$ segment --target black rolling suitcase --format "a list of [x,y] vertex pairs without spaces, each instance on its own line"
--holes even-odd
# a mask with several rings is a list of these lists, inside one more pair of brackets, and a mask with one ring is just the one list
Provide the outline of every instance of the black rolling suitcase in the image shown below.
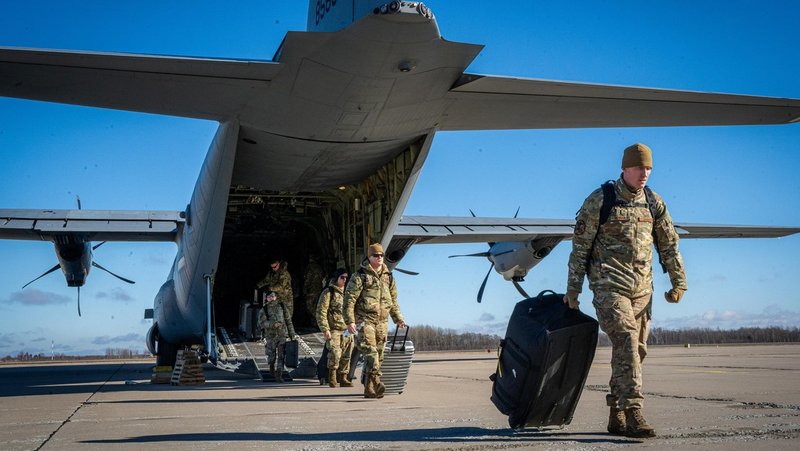
[[562,426],[570,423],[589,371],[597,343],[598,325],[596,320],[577,310],[570,309],[563,302],[563,295],[547,290],[534,297],[517,303],[509,321],[505,339],[500,344],[497,371],[491,378],[493,382],[491,399],[500,412],[509,416],[509,425],[515,429],[527,427]]
[[317,377],[320,383],[320,385],[324,385],[328,383],[328,369],[327,365],[328,361],[329,351],[327,344],[323,346],[323,351],[319,360],[317,364]]
[[284,365],[289,368],[297,368],[299,364],[299,342],[296,340],[291,340],[284,343]]

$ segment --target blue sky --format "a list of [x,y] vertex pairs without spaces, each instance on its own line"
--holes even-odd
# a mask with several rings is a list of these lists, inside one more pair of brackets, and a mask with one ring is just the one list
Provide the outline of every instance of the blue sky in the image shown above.
[[[603,181],[618,177],[621,149],[638,140],[654,148],[654,170],[649,185],[664,197],[676,222],[800,226],[800,151],[800,125],[780,126],[647,128],[438,133],[406,214],[465,216],[470,208],[484,216],[511,216],[519,206],[521,217],[572,218],[586,196]],[[800,98],[795,28],[800,19],[800,6],[784,1],[673,1],[667,2],[609,1],[575,2],[509,1],[498,4],[433,0],[425,3],[434,11],[444,39],[486,45],[467,71],[476,73],[611,84]],[[75,208],[76,194],[89,209],[182,209],[186,205],[216,124],[211,122],[0,98],[0,208]],[[306,2],[238,2],[234,9],[208,1],[64,2],[18,2],[0,16],[0,46],[9,46],[258,59],[270,60],[286,31],[303,31],[306,23]],[[94,253],[99,264],[138,282],[131,287],[96,269],[82,290],[82,318],[77,316],[75,289],[67,288],[61,273],[51,274],[22,291],[20,287],[56,263],[51,243],[0,241],[0,356],[24,351],[81,354],[117,347],[142,349],[149,322],[141,317],[165,279],[175,253],[174,244],[108,243]],[[689,291],[680,305],[667,304],[658,294],[654,304],[654,326],[726,328],[755,325],[800,326],[800,296],[797,291],[799,235],[777,240],[685,240],[680,243],[688,273]],[[409,323],[501,334],[518,293],[497,274],[490,278],[482,305],[475,302],[476,291],[490,263],[482,259],[448,259],[447,255],[483,251],[486,245],[415,246],[400,266],[423,273],[415,277],[398,275],[401,307]],[[544,289],[564,290],[570,242],[562,243],[522,284],[531,293]],[[668,289],[667,276],[656,276],[656,293]],[[585,311],[594,314],[587,289],[581,297]]]

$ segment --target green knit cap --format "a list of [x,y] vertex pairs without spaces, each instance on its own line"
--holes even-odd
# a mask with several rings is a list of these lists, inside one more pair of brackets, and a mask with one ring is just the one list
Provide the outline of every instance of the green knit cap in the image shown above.
[[622,161],[622,168],[635,167],[646,167],[653,168],[652,151],[646,144],[637,143],[630,146],[625,149]]

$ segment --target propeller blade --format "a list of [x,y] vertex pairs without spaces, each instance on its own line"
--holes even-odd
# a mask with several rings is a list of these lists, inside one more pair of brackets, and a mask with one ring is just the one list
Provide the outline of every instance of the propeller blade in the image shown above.
[[77,194],[76,197],[78,210],[81,210],[82,206],[81,208],[81,203],[80,198]]
[[512,253],[516,251],[516,249],[512,249],[494,254],[495,257],[503,255],[510,253]]
[[520,206],[519,205],[515,213],[514,218],[517,218],[518,214],[520,210]]
[[462,257],[488,257],[490,254],[487,252],[482,252],[480,253],[470,254],[452,255],[447,258]]
[[476,217],[476,214],[470,209],[469,208],[470,214],[471,212],[472,217]]
[[25,284],[22,288],[23,289],[35,281],[51,273],[60,268],[60,264],[56,264],[55,266],[48,270],[44,273],[36,278]]
[[512,282],[519,293],[526,299],[530,298],[530,297],[516,280],[512,279]]
[[80,287],[81,286],[77,287],[78,292],[77,303],[78,313],[79,317],[81,316],[80,303]]
[[134,284],[135,282],[131,280],[127,279],[116,274],[105,268],[99,264],[93,261],[92,266],[96,267],[104,271],[121,280],[130,284]]
[[417,272],[406,270],[396,267],[395,266],[394,270],[402,273],[405,274],[415,276],[420,274]]
[[102,245],[106,243],[106,241],[103,241],[98,244],[93,246],[92,249],[92,250],[96,250],[98,248]]
[[477,298],[477,302],[481,304],[482,298],[486,284],[491,273],[494,268],[494,264],[493,262],[483,281],[478,292]]

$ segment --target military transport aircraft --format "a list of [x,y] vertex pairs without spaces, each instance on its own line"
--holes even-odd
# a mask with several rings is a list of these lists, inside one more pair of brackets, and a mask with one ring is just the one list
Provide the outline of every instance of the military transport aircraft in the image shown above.
[[[103,241],[174,241],[178,248],[172,268],[155,299],[148,345],[160,365],[171,365],[180,346],[204,343],[212,359],[215,351],[211,336],[215,326],[237,324],[240,299],[249,299],[269,249],[303,265],[311,253],[322,249],[323,259],[357,267],[369,242],[381,242],[387,248],[387,264],[394,268],[416,243],[491,243],[485,256],[505,279],[519,281],[559,243],[571,237],[574,221],[506,218],[402,216],[437,131],[696,125],[781,124],[800,120],[800,100],[663,90],[480,75],[464,72],[483,47],[442,39],[433,12],[420,2],[358,0],[351,2],[310,0],[307,32],[288,32],[271,61],[239,60],[9,48],[0,48],[0,96],[214,120],[220,124],[184,211],[0,210],[0,238],[52,241],[66,279],[84,281],[91,264],[91,243]],[[677,223],[683,238],[738,237],[775,237],[799,232],[798,228],[706,226]]]

